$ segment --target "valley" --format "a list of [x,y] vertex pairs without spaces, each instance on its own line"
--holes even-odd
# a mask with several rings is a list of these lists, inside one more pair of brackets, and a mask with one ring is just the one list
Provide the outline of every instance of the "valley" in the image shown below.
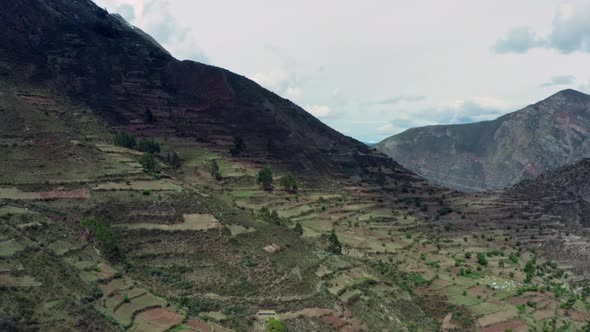
[[13,331],[393,331],[469,331],[502,332],[588,331],[590,318],[590,235],[588,231],[588,161],[572,158],[571,163],[503,190],[464,193],[430,182],[378,151],[332,129],[296,105],[240,75],[202,63],[176,60],[147,34],[87,0],[17,0],[0,12],[0,34],[0,330]]

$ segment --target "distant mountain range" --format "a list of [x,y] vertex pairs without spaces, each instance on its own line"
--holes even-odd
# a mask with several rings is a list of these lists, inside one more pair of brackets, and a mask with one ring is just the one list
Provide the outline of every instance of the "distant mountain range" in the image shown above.
[[590,96],[574,90],[563,90],[542,101],[491,121],[454,125],[442,125],[414,128],[386,139],[376,145],[376,149],[388,155],[404,166],[436,184],[463,191],[480,191],[501,189],[513,185],[522,180],[533,178],[546,171],[574,163],[590,156]]

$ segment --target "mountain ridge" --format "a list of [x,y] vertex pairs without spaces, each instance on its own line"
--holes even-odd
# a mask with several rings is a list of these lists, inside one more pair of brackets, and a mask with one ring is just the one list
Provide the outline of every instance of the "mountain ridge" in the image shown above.
[[437,184],[464,191],[473,191],[496,190],[510,186],[523,179],[532,178],[544,172],[575,161],[590,156],[590,144],[587,140],[590,136],[590,96],[575,90],[567,89],[558,92],[541,101],[492,120],[466,124],[441,125],[413,128],[384,140],[375,146],[380,151],[387,154],[404,166]]
[[[265,89],[255,82],[222,68],[187,60],[177,60],[145,33],[87,0],[77,2],[36,0],[28,1],[19,0],[12,3],[0,16],[6,27],[0,33],[0,43],[14,47],[0,49],[0,74],[7,78],[40,82],[75,99],[83,101],[114,126],[143,135],[164,135],[173,132],[177,135],[191,137],[200,141],[213,141],[230,146],[233,136],[240,136],[246,141],[247,153],[253,156],[268,156],[283,161],[292,168],[326,174],[337,170],[346,176],[363,174],[362,164],[378,164],[405,172],[401,166],[374,153],[363,144],[332,129],[295,104]],[[148,108],[157,121],[145,123],[142,116]],[[277,147],[272,151],[265,151],[271,138]]]

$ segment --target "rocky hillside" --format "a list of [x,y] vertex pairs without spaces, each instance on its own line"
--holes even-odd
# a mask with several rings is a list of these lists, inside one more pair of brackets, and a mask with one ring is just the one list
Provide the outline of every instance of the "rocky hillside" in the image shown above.
[[435,183],[463,191],[479,191],[500,189],[514,184],[524,179],[533,178],[544,172],[590,157],[590,96],[574,90],[564,90],[542,101],[518,111],[503,116],[495,120],[468,124],[431,126],[411,129],[380,142],[375,147],[403,165]]
[[[110,14],[89,0],[17,0],[6,4],[0,14],[3,27],[0,33],[0,78],[20,82],[33,82],[68,96],[89,106],[101,117],[120,129],[143,135],[176,136],[191,137],[198,141],[230,146],[234,136],[242,137],[248,148],[243,155],[257,160],[267,156],[286,163],[290,168],[325,174],[337,170],[349,175],[361,174],[363,165],[385,165],[404,173],[403,169],[380,155],[374,154],[363,144],[333,130],[293,103],[274,94],[248,79],[223,69],[195,62],[177,60],[146,34],[125,22],[120,16]],[[146,119],[147,111],[153,115]]]

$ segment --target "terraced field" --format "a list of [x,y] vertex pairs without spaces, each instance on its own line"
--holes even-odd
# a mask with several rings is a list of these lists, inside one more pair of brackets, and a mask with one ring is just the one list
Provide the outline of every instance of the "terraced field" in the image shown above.
[[[156,136],[162,147],[156,158],[159,174],[146,173],[139,162],[143,154],[112,144],[113,133],[81,109],[46,119],[43,107],[58,108],[47,91],[36,91],[45,102],[34,107],[6,86],[1,99],[6,110],[25,107],[38,116],[22,120],[46,135],[43,142],[21,130],[1,127],[0,142],[26,146],[18,151],[0,144],[0,150],[12,154],[0,162],[2,168],[0,194],[0,314],[2,327],[23,326],[48,330],[213,331],[264,331],[271,316],[293,331],[507,331],[545,330],[580,331],[590,319],[590,308],[583,277],[576,268],[551,256],[544,245],[559,238],[572,243],[586,243],[584,234],[567,234],[557,218],[549,215],[535,216],[536,220],[544,220],[543,227],[516,213],[523,206],[499,196],[467,197],[416,181],[412,186],[395,181],[379,187],[354,178],[320,180],[299,175],[299,192],[287,193],[277,184],[286,171],[280,164],[230,156],[225,146],[176,137]],[[271,165],[276,185],[274,191],[262,191],[255,178],[264,164]],[[102,243],[98,232],[80,223],[91,216],[116,239]],[[50,157],[40,151],[50,145],[70,149],[66,154]],[[182,162],[175,169],[165,157],[175,151]],[[211,170],[214,159],[220,167],[221,179],[214,179]],[[85,126],[83,130],[63,134],[65,125]],[[333,247],[332,236],[337,237],[341,250]],[[231,142],[232,136],[219,137],[223,142]]]

